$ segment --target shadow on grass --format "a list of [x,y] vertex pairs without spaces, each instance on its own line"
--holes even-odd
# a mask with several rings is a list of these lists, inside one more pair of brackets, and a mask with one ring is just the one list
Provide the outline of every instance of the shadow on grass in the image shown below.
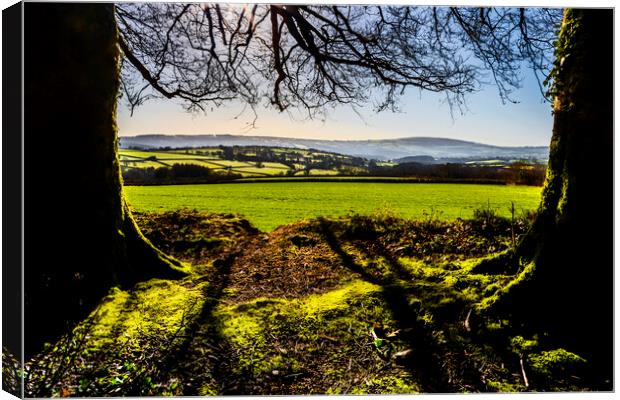
[[[204,296],[205,300],[200,311],[187,327],[184,341],[175,353],[179,355],[170,371],[175,371],[183,387],[183,395],[187,396],[237,394],[243,393],[238,390],[236,380],[229,373],[233,368],[235,361],[234,352],[231,345],[220,335],[219,322],[214,315],[214,311],[219,304],[225,289],[229,285],[231,267],[238,253],[229,253],[224,257],[214,261],[214,271],[206,278],[210,283],[205,289]],[[208,393],[203,392],[203,387],[210,387]]]
[[432,337],[432,331],[420,321],[420,312],[419,303],[410,303],[405,289],[398,283],[397,278],[412,280],[412,277],[403,267],[390,257],[388,261],[390,269],[396,278],[390,277],[388,273],[378,277],[372,274],[356,262],[353,256],[345,251],[333,230],[329,221],[321,218],[319,222],[320,232],[330,247],[340,258],[345,267],[358,274],[363,279],[382,288],[381,295],[389,307],[401,331],[405,333],[400,337],[414,352],[415,356],[405,362],[404,367],[410,371],[419,381],[425,392],[432,393],[448,393],[456,391],[444,367],[444,361],[439,356],[440,352]]

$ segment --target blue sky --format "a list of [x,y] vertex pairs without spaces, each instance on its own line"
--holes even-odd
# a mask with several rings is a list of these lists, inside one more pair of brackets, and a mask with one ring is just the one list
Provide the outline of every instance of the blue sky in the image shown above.
[[125,104],[119,104],[118,123],[120,136],[147,134],[231,134],[326,139],[374,139],[425,136],[452,138],[504,146],[541,146],[549,144],[552,125],[551,105],[543,100],[539,87],[531,70],[523,70],[523,87],[515,91],[511,97],[519,102],[502,104],[496,86],[487,86],[482,91],[469,95],[466,99],[468,109],[462,114],[445,103],[443,95],[411,89],[403,96],[400,104],[401,112],[395,113],[390,112],[374,113],[370,106],[358,110],[362,118],[348,106],[340,106],[329,113],[326,119],[304,120],[301,116],[278,112],[272,108],[257,108],[258,119],[253,129],[248,129],[247,123],[255,118],[249,110],[240,115],[244,105],[234,103],[199,114],[186,113],[177,101],[169,100],[153,100],[136,109],[132,118]]

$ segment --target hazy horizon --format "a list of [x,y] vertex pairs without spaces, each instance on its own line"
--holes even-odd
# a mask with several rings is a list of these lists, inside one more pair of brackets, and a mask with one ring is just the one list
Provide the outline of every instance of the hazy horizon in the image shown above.
[[239,134],[223,133],[211,133],[201,134],[197,133],[193,134],[173,133],[148,133],[132,135],[123,135],[119,137],[133,138],[143,136],[237,136],[258,137],[282,139],[288,139],[314,141],[352,141],[369,141],[392,140],[417,139],[444,139],[491,146],[502,147],[549,147],[549,144],[541,145],[498,145],[491,143],[480,142],[469,140],[436,136],[431,136],[421,135],[401,137],[396,137],[373,139],[322,139],[306,137],[295,137],[271,135],[257,135],[247,134],[243,135]]

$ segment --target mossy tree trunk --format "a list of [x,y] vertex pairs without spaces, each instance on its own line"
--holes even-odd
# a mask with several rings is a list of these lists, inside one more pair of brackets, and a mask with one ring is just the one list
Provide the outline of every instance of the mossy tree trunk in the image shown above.
[[138,281],[154,277],[180,277],[179,263],[154,248],[141,234],[132,217],[124,200],[117,151],[116,104],[119,85],[119,53],[113,4],[61,4],[25,3],[24,139],[25,145],[25,350],[26,357],[39,350],[44,341],[50,341],[67,330],[71,324],[87,315],[113,285],[127,287]]
[[515,280],[500,292],[482,304],[484,310],[492,314],[507,315],[525,325],[541,327],[554,334],[573,349],[596,361],[601,369],[611,373],[613,320],[613,11],[596,9],[567,9],[557,43],[553,108],[554,122],[547,176],[537,217],[529,233],[521,242],[511,258],[519,269]]

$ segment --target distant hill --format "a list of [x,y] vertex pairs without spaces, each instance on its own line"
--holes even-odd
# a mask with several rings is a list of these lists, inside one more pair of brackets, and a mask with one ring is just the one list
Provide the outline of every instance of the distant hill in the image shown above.
[[140,148],[145,149],[161,147],[167,147],[176,148],[180,147],[227,146],[264,146],[315,149],[371,159],[384,160],[394,160],[407,157],[424,156],[440,160],[490,159],[494,158],[539,160],[543,161],[548,159],[549,150],[548,146],[502,147],[454,139],[423,137],[414,137],[394,139],[366,140],[324,140],[261,136],[223,135],[140,135],[120,137],[120,148]]
[[418,155],[414,156],[409,156],[392,160],[400,164],[403,163],[411,163],[432,164],[437,163],[437,161],[434,157],[425,155]]

